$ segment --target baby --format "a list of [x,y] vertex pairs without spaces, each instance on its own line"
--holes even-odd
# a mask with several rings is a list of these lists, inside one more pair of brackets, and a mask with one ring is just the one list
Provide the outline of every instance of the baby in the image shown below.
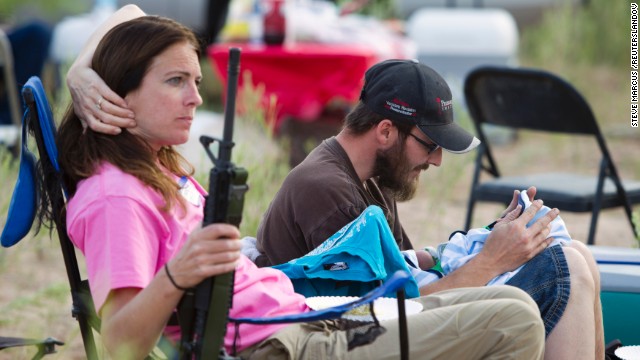
[[[417,251],[410,250],[402,252],[419,287],[429,284],[461,267],[481,251],[488,236],[494,225],[501,220],[497,221],[483,228],[472,229],[467,232],[457,231],[452,234],[448,242],[440,244],[435,248],[427,248],[423,251]],[[562,245],[571,241],[570,237],[563,220],[559,216],[550,223],[551,229],[549,236],[555,238],[549,246]],[[510,272],[504,273],[489,281],[486,285],[495,285],[504,284],[516,275],[526,264]],[[526,191],[521,191],[518,201],[523,211],[531,205]],[[536,214],[534,218],[528,223],[527,227],[551,210],[548,206],[543,206]]]

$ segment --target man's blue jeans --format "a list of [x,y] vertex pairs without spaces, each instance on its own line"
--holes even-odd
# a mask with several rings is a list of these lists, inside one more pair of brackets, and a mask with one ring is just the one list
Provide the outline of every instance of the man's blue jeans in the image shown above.
[[506,284],[520,288],[529,294],[538,305],[545,327],[545,333],[547,337],[551,331],[560,319],[567,305],[570,293],[570,276],[568,266],[561,245],[556,245],[547,248],[531,260],[513,277]]

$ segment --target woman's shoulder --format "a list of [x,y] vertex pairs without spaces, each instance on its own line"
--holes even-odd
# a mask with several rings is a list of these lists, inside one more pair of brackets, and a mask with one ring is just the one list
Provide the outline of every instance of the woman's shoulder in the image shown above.
[[108,162],[104,162],[99,167],[96,174],[84,180],[89,184],[93,183],[98,184],[106,188],[103,190],[112,191],[116,191],[116,193],[121,193],[132,188],[147,187],[138,178],[131,174],[124,172],[118,167]]
[[125,172],[116,166],[107,162],[103,162],[98,168],[95,174],[79,182],[77,190],[72,199],[80,199],[84,202],[90,202],[98,200],[104,200],[115,197],[122,198],[128,198],[139,201],[151,201],[154,203],[161,198],[156,192],[133,175]]

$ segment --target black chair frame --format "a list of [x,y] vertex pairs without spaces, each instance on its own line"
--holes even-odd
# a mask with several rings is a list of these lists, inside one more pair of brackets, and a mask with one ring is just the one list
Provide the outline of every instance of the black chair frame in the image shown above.
[[[597,220],[600,210],[617,207],[623,207],[634,234],[638,237],[638,230],[632,219],[632,204],[640,203],[640,182],[622,182],[594,115],[588,103],[574,87],[564,80],[548,72],[534,69],[485,66],[474,69],[467,77],[464,86],[465,99],[478,136],[482,143],[478,148],[464,228],[470,229],[475,203],[481,201],[509,203],[515,189],[527,189],[531,184],[537,187],[537,197],[545,200],[545,205],[572,212],[592,212],[587,243],[594,244]],[[502,176],[490,146],[491,140],[482,128],[485,123],[513,129],[526,129],[539,131],[593,136],[601,153],[600,165],[596,176],[554,173],[510,176]],[[493,178],[485,181],[480,181],[482,173],[487,173]]]
[[[24,87],[22,94],[27,110],[27,119],[25,125],[29,127],[29,131],[34,138],[40,157],[38,166],[42,176],[37,179],[43,183],[38,184],[40,200],[50,204],[51,217],[54,221],[65,265],[72,298],[72,316],[78,321],[84,345],[86,355],[88,359],[98,359],[98,355],[94,335],[92,329],[100,330],[100,320],[96,315],[87,280],[82,279],[74,247],[67,234],[64,209],[65,195],[62,188],[57,185],[62,183],[60,170],[54,168],[54,161],[46,148],[39,116],[39,110],[34,93],[30,87]],[[55,127],[53,127],[53,134],[55,138]]]

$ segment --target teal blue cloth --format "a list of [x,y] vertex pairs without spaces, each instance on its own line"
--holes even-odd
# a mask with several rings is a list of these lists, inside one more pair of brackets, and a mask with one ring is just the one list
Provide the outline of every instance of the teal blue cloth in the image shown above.
[[[397,270],[410,271],[397,245],[383,213],[378,206],[368,206],[360,216],[345,226],[315,249],[304,256],[273,267],[282,271],[292,280],[296,292],[300,293],[308,297],[313,296],[360,296],[379,285],[380,281],[384,282],[388,278]],[[416,282],[412,277],[404,287],[407,298],[418,297],[420,293]]]

